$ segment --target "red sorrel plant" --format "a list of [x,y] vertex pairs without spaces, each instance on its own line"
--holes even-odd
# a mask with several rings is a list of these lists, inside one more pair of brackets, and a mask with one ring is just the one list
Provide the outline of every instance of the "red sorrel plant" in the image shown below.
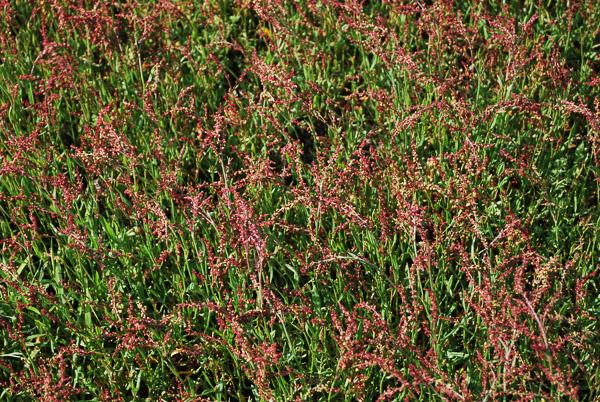
[[600,26],[599,2],[387,1],[214,1],[197,4],[187,1],[0,1],[0,399],[155,400],[539,400],[596,400],[599,395],[598,201],[599,67],[596,26]]

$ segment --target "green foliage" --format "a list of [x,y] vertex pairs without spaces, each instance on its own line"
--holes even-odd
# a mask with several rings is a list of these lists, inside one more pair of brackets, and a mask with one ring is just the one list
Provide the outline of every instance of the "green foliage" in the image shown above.
[[596,1],[335,2],[331,1],[149,1],[115,2],[56,0],[40,2],[0,0],[0,399],[5,400],[453,400],[571,399],[594,400],[600,396],[600,305],[598,269],[600,106],[599,43],[600,9]]

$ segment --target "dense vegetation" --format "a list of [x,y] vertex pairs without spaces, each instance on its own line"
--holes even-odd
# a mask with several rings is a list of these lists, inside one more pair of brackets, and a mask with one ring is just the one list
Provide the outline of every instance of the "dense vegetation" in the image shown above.
[[599,188],[600,126],[600,2],[594,0],[436,1],[184,1],[0,0],[0,400],[367,400],[597,400],[600,395]]

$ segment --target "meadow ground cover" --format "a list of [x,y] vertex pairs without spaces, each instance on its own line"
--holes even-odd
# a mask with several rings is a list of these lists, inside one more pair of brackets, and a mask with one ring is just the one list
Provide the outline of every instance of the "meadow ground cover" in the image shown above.
[[600,112],[600,2],[593,0],[437,1],[184,1],[0,0],[0,401],[217,400],[597,400],[600,396],[600,297],[598,271]]

